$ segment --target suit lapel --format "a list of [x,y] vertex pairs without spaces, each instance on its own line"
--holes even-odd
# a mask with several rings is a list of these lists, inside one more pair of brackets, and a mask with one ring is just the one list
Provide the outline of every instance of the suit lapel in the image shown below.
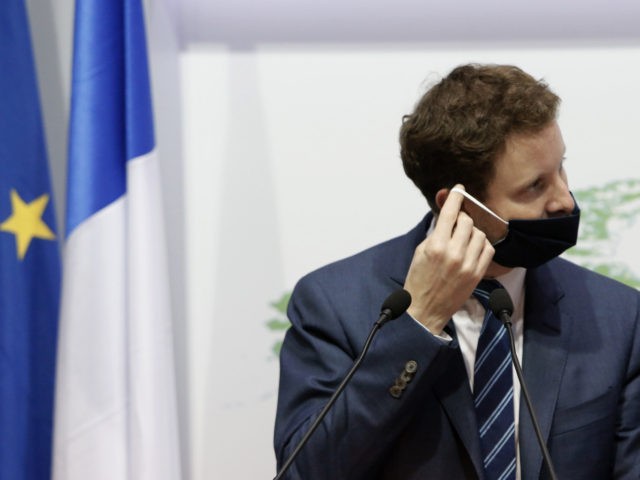
[[[567,343],[570,336],[571,318],[560,311],[559,302],[564,293],[556,288],[548,263],[540,267],[527,272],[524,321],[523,372],[544,441],[548,442],[554,412],[568,351]],[[519,437],[522,480],[531,480],[539,478],[542,467],[543,456],[538,444],[524,396],[520,396]]]

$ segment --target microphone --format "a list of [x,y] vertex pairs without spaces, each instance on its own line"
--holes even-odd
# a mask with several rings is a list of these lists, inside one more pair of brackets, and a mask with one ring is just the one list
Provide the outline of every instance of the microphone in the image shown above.
[[379,319],[375,323],[381,327],[390,320],[396,319],[398,317],[408,309],[411,303],[411,296],[408,291],[401,288],[393,292],[386,298],[381,307],[381,311]]
[[543,455],[544,462],[552,480],[558,480],[546,444],[543,439],[539,424],[533,407],[516,352],[514,336],[512,330],[512,325],[511,316],[513,312],[513,303],[507,291],[503,288],[497,288],[490,293],[489,300],[489,307],[495,316],[501,320],[505,327],[509,336],[512,362],[515,369],[534,429],[537,439],[539,445]]
[[401,288],[393,292],[386,298],[381,307],[381,311],[378,319],[374,324],[372,329],[359,355],[351,368],[311,426],[284,464],[276,476],[273,480],[280,480],[289,468],[297,456],[324,418],[359,367],[368,351],[374,336],[381,327],[389,321],[395,319],[401,315],[407,310],[411,303],[411,297],[408,291]]

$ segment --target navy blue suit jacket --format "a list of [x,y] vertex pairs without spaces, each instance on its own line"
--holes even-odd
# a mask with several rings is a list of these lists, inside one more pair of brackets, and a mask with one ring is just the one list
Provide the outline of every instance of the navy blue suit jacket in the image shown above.
[[[558,258],[527,272],[523,358],[524,375],[559,479],[640,479],[640,300],[638,291]],[[483,479],[482,462],[472,397],[461,353],[455,338],[448,346],[432,336],[405,313],[379,331],[364,362],[321,425],[293,464],[288,477],[308,480],[409,479]],[[275,450],[280,467],[355,361],[387,295],[403,284],[416,246],[424,239],[429,216],[409,233],[322,268],[304,277],[296,286],[289,305],[290,327],[282,347],[280,385],[275,434]],[[526,406],[522,400],[520,410],[519,444],[523,480],[547,478]],[[391,395],[390,390],[412,359],[418,367],[399,395]]]

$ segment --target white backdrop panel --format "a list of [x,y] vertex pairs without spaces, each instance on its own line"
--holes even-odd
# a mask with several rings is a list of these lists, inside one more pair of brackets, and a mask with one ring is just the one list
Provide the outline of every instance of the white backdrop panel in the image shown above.
[[[292,288],[297,278],[312,269],[410,229],[426,211],[426,204],[402,171],[397,138],[402,115],[408,113],[426,86],[459,64],[471,62],[516,64],[537,77],[544,77],[563,99],[560,120],[567,146],[567,168],[572,189],[580,190],[627,178],[640,178],[636,141],[640,103],[640,47],[582,48],[521,47],[513,48],[453,46],[322,46],[292,47],[283,45],[238,52],[213,48],[192,49],[183,54],[182,75],[185,127],[185,165],[187,226],[189,331],[192,413],[193,478],[271,478],[275,472],[271,441],[276,399],[278,364],[270,349],[283,335],[266,327],[269,319],[281,316],[270,304]],[[640,275],[637,249],[630,247],[640,228],[637,222],[626,223],[618,251],[633,271]]]

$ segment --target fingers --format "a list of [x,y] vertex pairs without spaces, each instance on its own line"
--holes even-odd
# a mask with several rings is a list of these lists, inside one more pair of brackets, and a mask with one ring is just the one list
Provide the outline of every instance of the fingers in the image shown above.
[[[470,263],[476,264],[478,258],[484,249],[484,233],[476,228],[472,219],[467,213],[461,210],[464,199],[462,194],[450,190],[441,209],[434,229],[428,241],[431,254],[439,257],[452,268],[463,268],[468,269]],[[456,184],[453,188],[464,190],[463,184]]]
[[[433,233],[436,234],[440,234],[447,237],[450,237],[456,225],[464,197],[460,193],[450,191],[439,213],[436,228]],[[464,187],[460,184],[458,184],[453,187],[464,190]]]
[[[470,238],[474,230],[474,223],[471,217],[461,209],[464,200],[464,196],[457,192],[450,190],[441,210],[434,230],[432,233],[436,242],[448,243],[452,241],[454,242],[452,246],[464,249],[467,245]],[[464,188],[460,183],[452,187],[464,190]]]
[[492,260],[494,251],[484,232],[475,227],[472,219],[465,212],[460,212],[451,237],[439,248],[442,254],[441,263],[455,278],[460,274],[461,280],[465,278],[472,282],[476,282],[481,279]]
[[490,242],[488,241],[484,232],[474,227],[468,243],[466,251],[465,262],[460,269],[470,272],[471,275],[479,280],[483,277],[493,258],[494,253],[494,249]]

